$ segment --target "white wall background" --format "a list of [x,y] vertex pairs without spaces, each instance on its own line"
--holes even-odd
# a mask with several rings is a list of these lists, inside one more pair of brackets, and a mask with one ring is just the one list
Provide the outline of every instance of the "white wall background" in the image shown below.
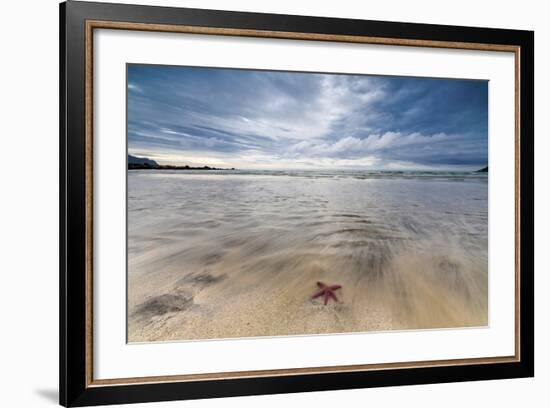
[[[0,46],[0,365],[0,406],[38,408],[57,405],[58,359],[58,47],[58,0],[27,0],[1,3]],[[361,390],[250,397],[140,405],[150,407],[253,407],[306,406],[329,407],[346,405],[394,407],[399,405],[446,408],[470,406],[529,407],[548,407],[548,385],[550,381],[550,330],[546,313],[550,310],[550,282],[546,243],[550,242],[545,233],[550,226],[548,181],[545,176],[550,172],[546,157],[550,147],[550,126],[546,118],[548,109],[545,93],[549,91],[550,53],[550,29],[545,2],[534,0],[513,1],[502,0],[446,2],[435,0],[388,0],[383,2],[296,0],[257,1],[251,0],[180,0],[134,1],[135,3],[337,17],[525,29],[535,30],[536,52],[536,116],[536,254],[536,379],[530,379],[401,387]]]

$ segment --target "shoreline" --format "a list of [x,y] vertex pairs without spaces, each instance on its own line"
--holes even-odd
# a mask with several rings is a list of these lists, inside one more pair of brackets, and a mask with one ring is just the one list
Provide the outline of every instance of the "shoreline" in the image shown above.
[[[486,325],[488,316],[487,237],[487,183],[428,178],[413,181],[405,178],[378,178],[369,183],[359,178],[277,177],[175,177],[165,173],[136,173],[128,178],[128,342],[276,336],[442,328],[475,327]],[[335,293],[339,302],[331,300],[325,307],[321,298],[312,300],[318,281],[342,285]]]

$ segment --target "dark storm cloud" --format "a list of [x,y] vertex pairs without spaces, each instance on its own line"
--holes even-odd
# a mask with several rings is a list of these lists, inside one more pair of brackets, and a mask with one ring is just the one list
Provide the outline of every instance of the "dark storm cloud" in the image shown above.
[[148,156],[164,162],[200,164],[221,164],[236,167],[377,167],[381,168],[402,167],[414,168],[431,167],[479,167],[487,164],[487,82],[481,81],[276,72],[227,69],[128,65],[128,135],[130,152]]

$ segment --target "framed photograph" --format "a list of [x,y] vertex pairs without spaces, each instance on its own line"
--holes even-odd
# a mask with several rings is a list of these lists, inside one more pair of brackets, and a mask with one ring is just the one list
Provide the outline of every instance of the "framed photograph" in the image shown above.
[[60,219],[60,403],[66,406],[78,406],[522,377],[534,376],[533,277],[534,168],[533,164],[534,32],[525,31],[68,1],[60,6]]

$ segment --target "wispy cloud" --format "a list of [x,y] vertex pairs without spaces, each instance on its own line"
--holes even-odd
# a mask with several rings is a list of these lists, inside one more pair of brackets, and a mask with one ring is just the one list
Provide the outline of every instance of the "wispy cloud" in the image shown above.
[[324,167],[414,168],[437,167],[476,167],[487,163],[487,83],[479,81],[423,79],[413,78],[256,71],[227,69],[130,65],[128,69],[128,127],[129,149],[131,153],[150,157],[161,162],[200,165],[210,164],[241,168]]

